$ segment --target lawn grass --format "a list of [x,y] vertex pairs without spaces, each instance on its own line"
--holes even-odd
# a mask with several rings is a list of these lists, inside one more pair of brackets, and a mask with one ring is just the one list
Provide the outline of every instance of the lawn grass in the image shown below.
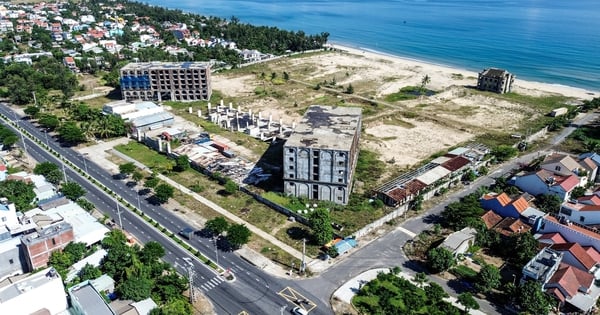
[[133,141],[131,141],[128,143],[115,146],[114,149],[136,160],[152,169],[170,170],[175,164],[175,162],[164,155],[160,154],[144,145],[144,144]]

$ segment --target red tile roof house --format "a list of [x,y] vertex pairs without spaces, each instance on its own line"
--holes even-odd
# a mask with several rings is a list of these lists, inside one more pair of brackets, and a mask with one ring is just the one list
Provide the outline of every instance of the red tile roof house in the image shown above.
[[585,203],[579,202],[578,200],[570,201],[563,203],[558,214],[559,217],[563,217],[571,221],[584,225],[595,225],[600,224],[600,205],[591,204],[587,204],[588,201],[594,202],[594,199],[587,200],[589,201],[584,200]]
[[499,194],[495,193],[490,193],[483,195],[479,202],[484,210],[492,210],[496,213],[502,217],[506,217],[519,218],[524,211],[530,207],[526,199],[522,196],[517,197],[513,200],[504,192]]
[[567,264],[561,263],[558,269],[544,286],[545,292],[559,301],[561,306],[568,304],[585,313],[589,312],[593,309],[600,294],[600,288],[595,285],[595,281],[594,275],[573,266]]
[[536,196],[542,194],[550,194],[558,196],[563,201],[568,200],[573,189],[581,185],[580,179],[576,175],[570,174],[572,175],[563,176],[553,172],[543,169],[537,171],[528,173],[514,178],[514,184],[521,190]]
[[559,301],[561,308],[567,304],[583,312],[588,312],[594,307],[600,293],[600,287],[595,285],[595,275],[571,265],[566,262],[569,258],[564,258],[564,252],[559,251],[549,248],[544,248],[524,266],[522,271],[523,277],[522,281],[532,280],[542,283],[542,290]]
[[499,233],[503,236],[508,237],[518,234],[528,232],[531,230],[531,227],[522,221],[518,218],[507,217],[503,218],[490,210],[485,213],[481,218],[484,223],[488,229],[492,229]]
[[563,258],[562,262],[583,270],[587,271],[589,273],[594,274],[598,272],[598,276],[600,276],[600,262],[596,261],[591,255],[597,256],[598,252],[591,248],[590,253],[591,251],[592,255],[587,251],[583,247],[577,243],[559,243],[551,245],[551,248],[556,251],[563,253]]
[[590,158],[584,158],[581,160],[577,160],[570,155],[558,153],[554,153],[547,156],[544,161],[540,165],[541,168],[557,174],[557,175],[568,176],[574,174],[581,177],[581,185],[585,186],[590,180],[594,182],[598,167]]

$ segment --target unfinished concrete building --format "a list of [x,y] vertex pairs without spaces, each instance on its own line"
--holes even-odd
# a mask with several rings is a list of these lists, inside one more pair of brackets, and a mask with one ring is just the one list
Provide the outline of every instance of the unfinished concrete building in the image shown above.
[[339,204],[347,204],[352,186],[352,179],[359,151],[359,141],[361,129],[361,109],[350,107],[337,107],[314,105],[308,108],[303,118],[289,138],[284,146],[284,190],[286,194],[316,200],[330,201]]
[[479,90],[490,91],[502,94],[511,92],[512,85],[514,81],[515,77],[514,75],[505,70],[493,68],[485,69],[478,74],[478,80],[477,87]]
[[211,95],[210,70],[210,65],[206,63],[190,62],[182,62],[178,63],[170,62],[148,62],[146,63],[129,63],[120,70],[120,83],[122,94],[122,98],[127,101],[139,100],[154,101],[186,101],[209,100]]

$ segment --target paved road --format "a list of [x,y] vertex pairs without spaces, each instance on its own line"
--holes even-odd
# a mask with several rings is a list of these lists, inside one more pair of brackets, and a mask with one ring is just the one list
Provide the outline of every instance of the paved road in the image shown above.
[[[277,293],[290,287],[308,299],[316,303],[316,308],[312,309],[311,314],[332,314],[329,303],[321,303],[313,294],[298,287],[292,280],[276,278],[263,272],[242,259],[234,253],[219,251],[219,262],[223,267],[228,268],[235,274],[237,280],[231,283],[226,282],[211,269],[207,267],[173,242],[121,205],[121,218],[124,228],[142,242],[153,240],[160,242],[165,248],[166,252],[165,260],[175,266],[183,273],[182,267],[187,264],[184,259],[192,259],[196,273],[195,284],[213,303],[218,314],[237,314],[243,311],[253,314],[279,314],[283,305],[289,310],[295,305]],[[140,203],[142,211],[171,231],[176,232],[187,225],[184,221],[164,208],[150,204],[138,194],[126,186],[125,182],[113,179],[111,174],[71,149],[61,146],[27,121],[22,119],[5,105],[0,104],[0,113],[20,121],[18,125],[34,136],[45,142],[54,150],[60,153],[62,157],[69,160],[83,170],[134,206]],[[67,177],[81,185],[88,191],[86,198],[96,205],[99,210],[109,215],[119,223],[115,199],[87,181],[74,171],[67,167]],[[38,161],[48,161],[61,165],[61,161],[38,146],[38,144],[26,137],[25,140],[29,154]],[[189,243],[212,260],[216,260],[214,245],[210,239],[198,238]]]

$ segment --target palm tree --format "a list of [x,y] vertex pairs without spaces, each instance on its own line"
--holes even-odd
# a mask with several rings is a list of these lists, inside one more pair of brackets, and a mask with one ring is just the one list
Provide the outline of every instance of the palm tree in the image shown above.
[[425,75],[422,79],[420,89],[422,94],[424,94],[426,90],[425,86],[431,82],[431,77],[430,79],[429,75]]

